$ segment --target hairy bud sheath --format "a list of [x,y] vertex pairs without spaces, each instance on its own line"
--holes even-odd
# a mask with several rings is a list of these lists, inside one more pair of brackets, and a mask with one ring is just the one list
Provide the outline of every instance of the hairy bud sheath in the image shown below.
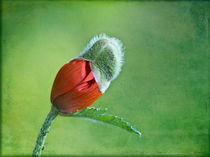
[[61,68],[56,77],[52,88],[51,97],[51,101],[53,105],[57,108],[63,113],[70,113],[88,106],[92,105],[106,90],[109,86],[111,81],[115,79],[118,75],[121,69],[123,56],[123,50],[121,42],[117,39],[106,36],[105,34],[94,37],[80,55],[71,60]]

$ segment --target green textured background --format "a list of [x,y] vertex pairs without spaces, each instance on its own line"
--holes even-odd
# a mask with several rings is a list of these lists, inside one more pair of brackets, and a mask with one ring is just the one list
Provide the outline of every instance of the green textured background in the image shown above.
[[47,138],[48,145],[42,155],[131,155],[160,155],[191,154],[204,155],[209,154],[209,78],[209,71],[208,22],[210,6],[210,2],[166,2],[96,1],[92,2],[86,1],[52,1],[2,1],[2,8],[2,72],[2,140],[2,155],[31,155],[39,130],[50,108],[49,96],[54,78],[59,68],[71,58],[77,55],[86,45],[90,38],[99,33],[106,33],[122,40],[126,47],[125,64],[119,77],[113,82],[108,90],[93,106],[107,108],[109,112],[123,117],[132,123],[143,132],[143,136],[140,138],[121,129],[80,119],[58,117],[55,121]]

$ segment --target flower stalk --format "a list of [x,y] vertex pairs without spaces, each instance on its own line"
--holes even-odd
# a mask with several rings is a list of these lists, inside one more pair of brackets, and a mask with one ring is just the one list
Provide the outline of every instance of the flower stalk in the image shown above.
[[53,105],[45,120],[40,130],[39,134],[37,138],[36,144],[34,149],[32,157],[40,157],[43,149],[44,149],[45,140],[52,124],[54,120],[58,114],[58,111]]

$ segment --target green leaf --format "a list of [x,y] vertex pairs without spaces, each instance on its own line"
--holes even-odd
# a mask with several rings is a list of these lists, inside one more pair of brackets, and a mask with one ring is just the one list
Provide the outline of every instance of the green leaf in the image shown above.
[[106,109],[97,108],[91,107],[87,108],[85,108],[79,111],[77,111],[67,115],[65,114],[66,115],[61,114],[64,116],[76,117],[83,118],[87,119],[94,120],[105,123],[115,126],[119,127],[128,131],[135,134],[140,135],[141,135],[140,131],[139,131],[128,122],[123,119],[120,117],[116,116],[106,113]]

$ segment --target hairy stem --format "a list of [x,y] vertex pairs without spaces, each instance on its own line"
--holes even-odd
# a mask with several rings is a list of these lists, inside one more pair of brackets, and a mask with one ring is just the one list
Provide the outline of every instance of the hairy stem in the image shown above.
[[36,144],[34,149],[33,154],[32,156],[35,157],[40,157],[43,149],[44,149],[44,145],[47,134],[49,132],[51,125],[58,114],[58,112],[56,108],[52,106],[52,107],[45,120],[40,130],[39,134],[37,138]]

